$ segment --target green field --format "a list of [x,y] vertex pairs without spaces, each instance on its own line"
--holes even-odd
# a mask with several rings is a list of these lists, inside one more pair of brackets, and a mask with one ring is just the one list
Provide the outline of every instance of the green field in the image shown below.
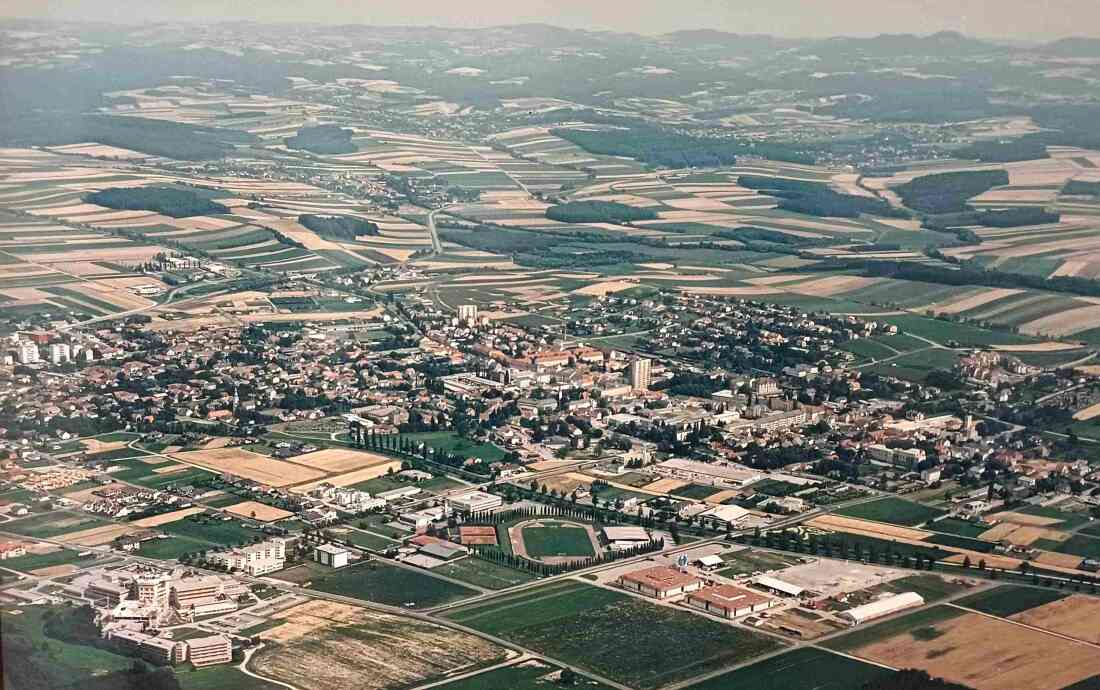
[[35,538],[49,538],[71,532],[103,526],[110,523],[87,514],[65,511],[52,511],[2,524],[3,531]]
[[952,350],[938,349],[930,349],[901,356],[892,360],[878,363],[864,369],[881,376],[887,376],[914,382],[924,382],[930,373],[937,370],[952,369],[959,357],[958,353]]
[[784,653],[731,672],[688,686],[688,690],[859,690],[866,684],[883,678],[893,673],[884,668],[820,649],[805,647]]
[[222,520],[215,515],[209,514],[202,514],[160,525],[157,529],[173,536],[184,537],[192,540],[225,546],[234,546],[244,543],[251,543],[255,537],[263,535],[259,529],[251,529],[247,527],[239,520]]
[[902,333],[930,339],[941,344],[946,344],[950,341],[956,341],[963,347],[984,347],[996,344],[1019,344],[1037,342],[1036,338],[1005,332],[988,330],[961,323],[906,314],[883,316],[881,320],[897,326]]
[[1017,585],[1001,585],[992,589],[977,593],[960,599],[955,602],[959,605],[996,616],[1007,617],[1066,597],[1069,593]]
[[953,518],[946,518],[927,524],[925,528],[938,532],[960,536],[975,539],[985,532],[992,528],[992,525]]
[[[112,463],[126,468],[109,475],[115,480],[139,485],[147,488],[156,489],[162,488],[168,485],[185,485],[197,480],[210,477],[211,473],[197,468],[193,468],[171,473],[159,474],[154,471],[159,467],[169,466],[167,464],[157,465],[146,463],[140,459],[131,457],[137,453],[129,450],[131,458]],[[143,452],[139,454],[149,455]]]
[[172,537],[165,539],[158,539],[146,541],[141,543],[137,554],[143,557],[167,560],[175,560],[184,554],[192,554],[210,550],[216,546],[210,542],[184,537]]
[[522,528],[521,534],[529,556],[535,558],[558,557],[593,557],[595,553],[587,530],[583,527],[564,522],[543,520],[540,526],[529,526]]
[[418,608],[432,607],[475,595],[476,591],[436,578],[419,571],[372,562],[318,574],[310,587],[316,590],[398,607],[412,602]]
[[79,560],[76,550],[62,549],[51,553],[39,554],[29,554],[20,557],[5,559],[1,564],[6,568],[26,573],[38,569],[73,563]]
[[928,543],[974,551],[981,553],[991,553],[995,547],[993,543],[962,536],[947,534],[937,534],[932,535],[924,541]]
[[769,571],[785,568],[799,562],[798,558],[784,554],[760,550],[755,550],[751,548],[721,555],[726,566],[718,573],[728,577],[762,571]]
[[[538,661],[522,663],[507,667],[490,671],[439,686],[440,690],[551,690],[562,687],[547,680],[539,680],[549,674],[553,673],[558,669]],[[573,687],[597,690],[608,688],[608,686],[586,678],[578,677],[577,682]]]
[[835,511],[839,515],[904,526],[915,526],[926,522],[944,514],[943,510],[929,507],[894,497],[887,497],[879,500],[846,507]]
[[892,593],[915,592],[921,596],[928,603],[936,601],[961,591],[965,586],[945,579],[936,575],[922,573],[904,577],[875,586],[870,590],[876,593],[888,592]]
[[494,462],[505,458],[505,451],[495,445],[476,443],[462,437],[452,432],[426,432],[418,433],[402,434],[402,437],[418,443],[424,443],[437,451],[449,453],[469,458],[476,457],[486,462]]
[[526,571],[505,567],[472,556],[432,569],[433,573],[467,582],[473,585],[491,589],[501,589],[529,582],[537,579],[535,575]]
[[693,484],[689,484],[671,492],[673,495],[694,500],[702,500],[722,490],[712,486]]
[[378,535],[354,529],[351,529],[345,532],[332,533],[332,538],[339,540],[348,541],[357,546],[376,551],[383,551],[400,545],[400,542]]
[[633,687],[652,688],[688,678],[779,649],[782,645],[778,641],[673,608],[653,604],[621,593],[576,582],[560,582],[460,608],[447,614],[449,618],[475,629],[508,638],[564,662],[577,665]]

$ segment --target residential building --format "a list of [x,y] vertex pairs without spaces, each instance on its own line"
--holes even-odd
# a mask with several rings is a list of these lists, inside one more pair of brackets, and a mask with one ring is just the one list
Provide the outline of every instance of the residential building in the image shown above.
[[206,637],[194,638],[186,642],[188,658],[192,665],[199,668],[216,664],[229,663],[232,659],[232,647],[230,639],[223,635],[214,635]]
[[646,358],[637,358],[630,364],[629,371],[629,376],[631,387],[635,390],[648,390],[651,383],[651,373],[652,361]]

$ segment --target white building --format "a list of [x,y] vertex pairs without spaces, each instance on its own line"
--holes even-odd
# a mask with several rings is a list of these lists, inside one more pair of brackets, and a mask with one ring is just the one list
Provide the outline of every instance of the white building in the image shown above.
[[460,512],[471,513],[494,509],[503,505],[503,498],[500,496],[480,491],[476,491],[453,497],[449,500],[453,510]]
[[210,562],[223,564],[230,570],[237,570],[252,576],[257,576],[280,570],[285,566],[285,540],[280,538],[273,538],[263,542],[225,552],[211,554],[209,558]]
[[457,311],[459,321],[468,324],[472,324],[476,322],[478,314],[478,306],[474,304],[464,304],[458,306]]
[[348,561],[350,553],[347,549],[337,546],[329,544],[323,544],[316,547],[314,551],[313,557],[315,561],[323,565],[334,568],[340,568],[348,565]]
[[629,369],[629,375],[631,387],[636,390],[648,390],[651,383],[651,360],[644,358],[638,358],[631,363]]
[[52,343],[49,347],[49,355],[51,364],[58,365],[67,362],[71,360],[71,355],[70,346],[65,343]]
[[20,341],[17,346],[17,359],[19,363],[26,364],[35,363],[39,361],[39,351],[36,343],[29,341]]
[[920,595],[914,592],[903,592],[868,603],[840,613],[839,616],[855,625],[910,608],[922,606],[925,602]]

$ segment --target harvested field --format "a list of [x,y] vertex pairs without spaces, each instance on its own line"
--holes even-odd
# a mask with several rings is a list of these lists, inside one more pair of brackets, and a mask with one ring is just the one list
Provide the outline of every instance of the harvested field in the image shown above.
[[1084,421],[1100,416],[1100,403],[1097,403],[1079,410],[1072,415],[1073,420]]
[[401,469],[401,462],[390,457],[362,451],[338,448],[331,448],[289,458],[289,462],[319,469],[329,473],[342,473],[370,468],[378,470],[377,476],[383,476],[391,467],[395,472]]
[[200,507],[192,507],[137,520],[130,523],[137,527],[149,528],[177,521],[192,515],[205,512],[205,509]]
[[77,566],[70,564],[63,564],[31,570],[29,574],[40,577],[57,577],[71,574],[79,570]]
[[115,441],[105,442],[95,438],[91,438],[81,440],[81,444],[85,447],[86,451],[91,454],[113,450],[126,447],[127,443],[124,441]]
[[960,683],[978,690],[1056,690],[1100,673],[1100,654],[1096,648],[1056,637],[981,614],[967,614],[886,637],[853,650],[854,655],[896,668],[921,668],[936,676]]
[[807,524],[811,526],[820,528],[845,531],[888,539],[902,539],[914,541],[921,541],[928,537],[930,533],[924,530],[914,529],[855,518],[850,518],[837,515],[825,515],[811,519]]
[[616,280],[590,284],[573,291],[574,294],[590,296],[602,296],[630,289],[637,287],[637,283],[629,280]]
[[256,481],[270,486],[279,487],[321,479],[325,473],[298,464],[277,460],[237,448],[224,448],[183,452],[172,456],[181,461],[204,468]]
[[1008,522],[1002,522],[993,528],[981,534],[978,538],[984,541],[997,542],[1004,541],[1021,546],[1029,546],[1034,542],[1040,539],[1063,541],[1069,537],[1067,533],[1035,526],[1023,526]]
[[1055,518],[1009,511],[1006,511],[986,516],[986,522],[1005,522],[1027,526],[1049,526],[1058,524],[1063,521]]
[[385,474],[384,470],[380,475],[377,465],[354,471],[321,479],[314,480],[293,486],[292,491],[299,493],[306,493],[322,483],[327,483],[339,487],[345,487],[350,486],[371,480]]
[[656,481],[642,487],[647,491],[658,493],[669,493],[689,484],[681,480],[665,478]]
[[138,531],[136,528],[125,525],[111,524],[61,535],[55,538],[58,540],[83,546],[98,546],[110,543],[115,539]]
[[501,650],[474,636],[421,622],[415,622],[346,605],[319,601],[311,601],[276,614],[273,618],[285,621],[282,625],[259,633],[268,645],[253,657],[252,667],[263,675],[292,684],[302,690],[326,690],[330,688],[347,688],[353,690],[371,690],[393,687],[411,687],[445,674],[487,663],[502,656]]
[[1075,594],[1065,598],[1055,601],[1012,615],[1009,619],[1058,633],[1096,644],[1100,644],[1100,605],[1100,597]]
[[1040,551],[1038,556],[1034,560],[1037,564],[1054,566],[1071,571],[1077,569],[1083,560],[1082,556],[1071,554],[1046,551]]
[[272,522],[292,517],[295,513],[254,501],[245,501],[222,509],[226,512],[243,517],[254,519],[263,522]]

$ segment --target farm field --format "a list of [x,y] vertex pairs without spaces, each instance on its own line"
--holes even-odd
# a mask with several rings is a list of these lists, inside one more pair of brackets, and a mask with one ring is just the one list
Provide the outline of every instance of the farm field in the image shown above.
[[327,690],[331,688],[353,688],[357,690],[380,690],[391,687],[411,687],[456,671],[489,664],[502,658],[502,650],[474,636],[426,623],[409,620],[337,603],[313,600],[275,614],[274,619],[283,623],[259,633],[266,646],[252,658],[250,665],[256,672],[306,690]]
[[318,572],[312,577],[311,588],[316,590],[394,606],[414,604],[416,608],[426,608],[452,602],[476,594],[476,591],[436,578],[421,571],[373,562],[345,567],[336,571]]
[[35,574],[34,571],[53,568],[78,562],[79,558],[76,551],[65,549],[58,549],[43,553],[29,553],[23,556],[5,559],[0,565],[5,568],[25,573]]
[[845,516],[905,526],[917,526],[944,514],[944,511],[894,497],[888,497],[874,501],[838,509],[835,513]]
[[864,685],[890,676],[894,672],[879,666],[816,648],[799,648],[767,659],[737,670],[688,686],[689,690],[734,690],[738,688],[750,688],[754,690],[860,690]]
[[[624,594],[574,582],[565,582],[501,597],[449,612],[447,617],[479,630],[506,637],[549,655],[635,687],[653,688],[781,648],[780,642],[675,609],[655,605]],[[648,630],[650,634],[638,637],[637,630]]]
[[1092,647],[1020,626],[1004,620],[941,605],[860,629],[853,633],[823,643],[824,647],[845,651],[857,657],[897,668],[920,668],[937,677],[941,677],[981,690],[1013,690],[1024,687],[1056,690],[1100,673],[1100,659]]
[[[442,690],[549,690],[557,686],[546,677],[560,670],[539,661],[530,661],[486,672],[464,679],[458,680],[438,686]],[[577,687],[604,690],[609,686],[581,677],[578,681]]]
[[86,514],[64,511],[56,511],[39,514],[2,524],[3,531],[30,537],[47,539],[57,537],[61,535],[99,527],[107,526],[112,524],[98,518]]

